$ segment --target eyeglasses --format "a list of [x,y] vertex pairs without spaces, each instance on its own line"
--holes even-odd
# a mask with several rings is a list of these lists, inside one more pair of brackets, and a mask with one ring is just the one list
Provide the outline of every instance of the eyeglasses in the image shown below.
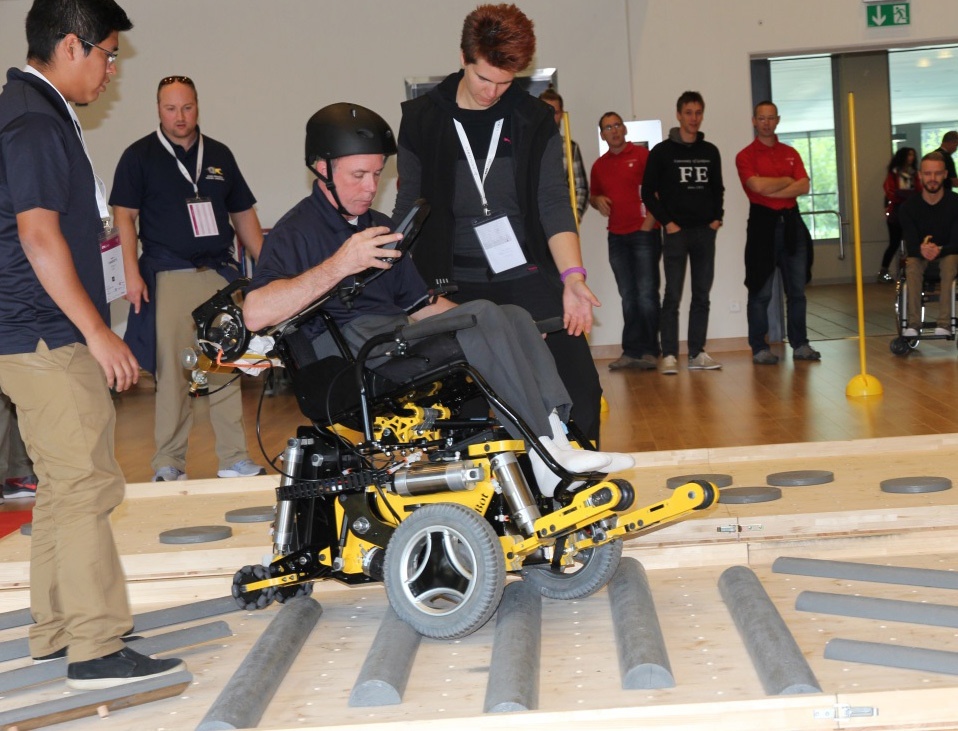
[[[103,52],[107,57],[108,65],[115,65],[118,57],[119,51],[110,51],[79,36],[76,37],[84,44],[93,48],[95,48]],[[58,33],[61,37],[65,37],[67,33],[62,31]]]
[[601,129],[608,132],[614,130],[620,129],[625,126],[622,122],[613,123],[613,124],[604,125]]
[[163,77],[159,83],[158,88],[175,83],[180,83],[195,88],[195,84],[189,77],[177,75]]

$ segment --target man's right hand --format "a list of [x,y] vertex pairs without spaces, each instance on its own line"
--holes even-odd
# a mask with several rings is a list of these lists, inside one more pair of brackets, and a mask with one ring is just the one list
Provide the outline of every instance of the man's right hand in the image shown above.
[[592,205],[599,211],[602,216],[610,217],[612,201],[608,196],[597,195],[592,197],[591,200]]
[[401,240],[402,234],[392,233],[388,227],[378,226],[359,231],[347,240],[328,261],[341,279],[359,273],[369,268],[388,269],[393,265],[382,258],[398,258],[402,253],[398,250],[394,249],[389,246]]
[[91,354],[100,365],[104,372],[108,386],[120,392],[128,389],[138,381],[139,373],[139,364],[126,343],[111,330],[105,326],[87,339],[87,345]]

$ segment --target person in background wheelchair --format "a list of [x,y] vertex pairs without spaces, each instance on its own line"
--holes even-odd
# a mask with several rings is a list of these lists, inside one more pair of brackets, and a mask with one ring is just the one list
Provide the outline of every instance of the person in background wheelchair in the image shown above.
[[922,328],[922,298],[924,274],[930,262],[938,261],[941,280],[937,324],[933,335],[943,337],[952,336],[951,299],[948,294],[958,272],[958,195],[952,194],[944,186],[948,171],[943,156],[937,151],[925,155],[921,160],[919,173],[922,189],[920,195],[912,196],[900,206],[899,215],[907,257],[905,265],[907,289],[907,327],[902,330],[902,338],[918,338]]
[[[563,468],[571,473],[614,472],[632,467],[635,461],[628,455],[574,449],[567,440],[564,424],[572,402],[556,371],[555,363],[528,312],[516,306],[500,306],[481,300],[458,305],[429,291],[409,257],[403,257],[395,247],[402,236],[391,232],[390,218],[371,208],[387,156],[397,153],[392,130],[378,114],[356,104],[338,103],[320,109],[306,124],[305,162],[317,178],[312,193],[281,218],[267,238],[242,310],[248,327],[254,332],[289,319],[349,278],[372,269],[385,271],[380,277],[369,280],[359,297],[348,301],[333,297],[323,307],[356,351],[374,335],[393,331],[397,326],[427,318],[448,318],[464,313],[475,316],[475,326],[455,331],[462,356],[482,375],[499,397],[531,427],[547,453]],[[337,353],[336,347],[323,319],[318,315],[301,326],[318,359]],[[529,454],[540,493],[550,498],[560,480],[533,449]],[[408,359],[406,364],[425,371],[430,367],[425,360]],[[523,438],[514,425],[503,419],[503,426],[515,438]]]

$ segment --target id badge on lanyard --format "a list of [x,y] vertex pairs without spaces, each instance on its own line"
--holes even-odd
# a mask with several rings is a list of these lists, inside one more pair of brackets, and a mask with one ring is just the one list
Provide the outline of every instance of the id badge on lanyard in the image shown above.
[[204,152],[204,143],[202,134],[198,135],[197,146],[197,159],[195,176],[191,177],[183,163],[176,155],[170,143],[158,127],[156,134],[161,144],[173,157],[180,172],[193,188],[194,196],[186,200],[187,211],[194,236],[198,237],[217,236],[219,232],[211,199],[199,196],[198,183],[202,169]]
[[111,302],[124,296],[127,292],[124,264],[119,232],[116,227],[104,227],[99,236],[99,243],[107,302]]
[[490,142],[483,173],[480,177],[476,160],[467,136],[459,120],[454,120],[455,127],[481,199],[484,217],[473,221],[472,225],[492,273],[499,273],[526,263],[527,261],[507,215],[503,214],[494,215],[490,208],[484,190],[484,183],[495,157],[504,120],[500,119],[495,124]]

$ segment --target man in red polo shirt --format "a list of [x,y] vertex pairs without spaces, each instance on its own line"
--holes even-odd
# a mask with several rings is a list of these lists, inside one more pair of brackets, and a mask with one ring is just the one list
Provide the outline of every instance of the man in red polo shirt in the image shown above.
[[608,237],[609,257],[622,303],[624,322],[622,340],[623,355],[608,366],[613,370],[631,368],[655,370],[659,351],[658,335],[660,312],[659,296],[660,282],[661,235],[641,198],[641,187],[649,151],[626,140],[627,130],[619,114],[607,111],[599,120],[600,135],[610,148],[594,163],[591,173],[590,202],[608,221]]
[[805,286],[810,277],[812,254],[811,238],[798,210],[796,198],[809,192],[809,179],[799,153],[793,148],[778,141],[775,131],[780,119],[776,105],[770,101],[762,101],[755,106],[752,120],[757,138],[736,155],[736,167],[750,205],[745,252],[745,284],[748,290],[747,314],[749,344],[756,364],[773,366],[780,358],[771,351],[766,341],[768,330],[768,310],[776,267],[780,271],[786,296],[787,316],[786,329],[794,360],[820,361],[821,354],[809,345],[807,334]]

